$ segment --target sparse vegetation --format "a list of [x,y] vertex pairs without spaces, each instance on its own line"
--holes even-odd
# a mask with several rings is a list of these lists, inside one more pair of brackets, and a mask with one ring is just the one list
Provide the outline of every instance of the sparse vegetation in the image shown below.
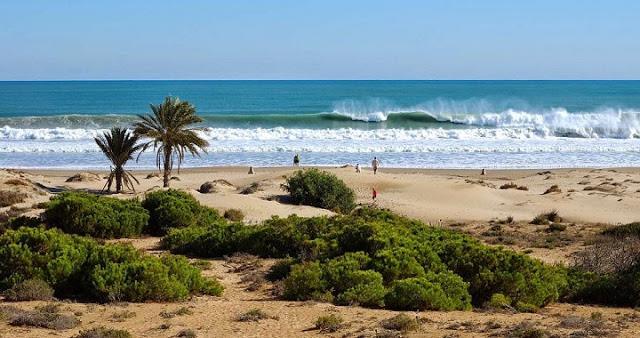
[[196,332],[194,330],[190,329],[183,329],[177,333],[176,337],[183,338],[196,338],[197,336]]
[[5,300],[12,301],[19,301],[50,300],[53,298],[54,290],[45,282],[37,278],[29,279],[17,283],[3,293]]
[[613,227],[610,227],[602,231],[602,235],[617,237],[621,238],[628,237],[635,237],[640,238],[640,222],[635,222],[627,224]]
[[562,218],[559,214],[557,210],[553,210],[548,212],[537,215],[530,223],[536,225],[547,225],[551,222],[562,222]]
[[355,193],[341,180],[333,174],[316,169],[307,169],[298,171],[286,179],[286,184],[283,184],[283,189],[289,193],[292,203],[308,205],[344,213],[350,212],[355,206]]
[[19,192],[8,190],[0,190],[0,208],[5,207],[24,202],[27,198],[27,194],[23,192]]
[[385,329],[390,330],[405,332],[414,331],[420,329],[420,322],[415,318],[403,313],[402,313],[395,316],[381,321],[380,325]]
[[229,209],[224,212],[224,213],[223,217],[228,220],[231,221],[235,222],[239,222],[243,220],[245,216],[243,212],[241,210],[237,209]]
[[78,335],[72,337],[74,338],[132,338],[132,335],[128,331],[124,330],[113,329],[104,327],[91,328],[93,329],[85,330],[81,331]]
[[241,189],[240,193],[246,195],[253,194],[259,191],[260,189],[260,183],[258,182],[254,182],[249,185]]
[[271,318],[267,313],[260,309],[255,308],[239,315],[237,320],[243,322],[258,322],[258,321]]
[[561,232],[566,230],[567,229],[567,225],[560,223],[551,223],[546,230],[548,232]]
[[552,186],[545,190],[546,191],[542,194],[544,195],[552,193],[561,193],[562,191],[559,187],[558,185],[552,185]]
[[193,311],[187,307],[181,307],[173,311],[162,311],[160,314],[161,317],[166,319],[173,318],[177,316],[192,315]]
[[343,325],[343,320],[341,316],[334,314],[327,315],[321,316],[315,321],[315,328],[321,332],[327,332],[329,333],[338,331]]
[[0,309],[0,313],[3,317],[8,319],[10,325],[15,326],[23,326],[44,328],[54,330],[65,330],[73,328],[79,325],[80,321],[74,317],[58,313],[57,311],[53,312],[41,311],[34,311],[22,310],[15,307],[7,306],[2,306]]
[[124,310],[123,311],[119,311],[112,314],[111,317],[112,321],[119,322],[123,322],[136,316],[136,313],[132,311]]

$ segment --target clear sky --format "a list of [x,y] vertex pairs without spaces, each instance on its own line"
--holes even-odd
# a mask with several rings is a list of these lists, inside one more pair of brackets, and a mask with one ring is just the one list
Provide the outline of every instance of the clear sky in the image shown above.
[[640,1],[634,0],[414,0],[207,0],[121,0],[99,1],[75,0],[1,0],[0,5],[0,80],[101,79],[640,79]]

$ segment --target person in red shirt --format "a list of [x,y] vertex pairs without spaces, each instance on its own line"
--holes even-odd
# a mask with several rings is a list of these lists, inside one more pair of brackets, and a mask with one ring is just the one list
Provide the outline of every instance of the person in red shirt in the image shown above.
[[375,203],[378,194],[375,188],[372,188],[372,199]]

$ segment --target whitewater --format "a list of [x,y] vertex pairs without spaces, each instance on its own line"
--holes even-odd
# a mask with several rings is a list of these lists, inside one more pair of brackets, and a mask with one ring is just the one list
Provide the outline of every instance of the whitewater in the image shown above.
[[[198,134],[210,143],[201,158],[188,158],[185,166],[236,165],[271,166],[288,165],[294,153],[301,153],[305,164],[331,166],[369,162],[374,155],[382,158],[385,166],[439,168],[531,168],[640,166],[640,82],[634,81],[284,81],[114,81],[71,82],[0,83],[0,167],[41,168],[104,168],[107,163],[92,139],[113,126],[130,127],[137,119],[137,115],[148,113],[148,103],[157,101],[169,93],[192,100],[204,122],[196,126]],[[132,167],[153,168],[153,156],[145,153]]]

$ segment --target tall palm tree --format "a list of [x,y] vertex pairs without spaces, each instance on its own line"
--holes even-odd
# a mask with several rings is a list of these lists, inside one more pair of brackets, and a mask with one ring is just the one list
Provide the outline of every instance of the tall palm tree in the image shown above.
[[142,149],[143,152],[152,145],[156,152],[156,165],[160,171],[162,163],[163,177],[163,187],[169,187],[171,172],[175,161],[177,160],[178,171],[187,151],[194,156],[199,156],[200,151],[206,152],[205,148],[209,143],[197,135],[194,128],[188,127],[203,120],[196,115],[194,106],[186,101],[181,101],[177,98],[167,96],[162,104],[156,105],[150,105],[153,114],[139,115],[140,121],[135,124],[135,133],[140,136],[150,138],[149,142],[145,143]]
[[129,172],[124,170],[124,166],[128,160],[132,159],[133,155],[142,148],[143,144],[137,144],[139,137],[123,128],[114,127],[110,131],[106,132],[99,136],[94,138],[96,143],[105,155],[111,162],[113,166],[104,188],[110,191],[114,180],[116,185],[116,193],[120,193],[124,186],[135,191],[133,182],[139,183],[137,179]]

